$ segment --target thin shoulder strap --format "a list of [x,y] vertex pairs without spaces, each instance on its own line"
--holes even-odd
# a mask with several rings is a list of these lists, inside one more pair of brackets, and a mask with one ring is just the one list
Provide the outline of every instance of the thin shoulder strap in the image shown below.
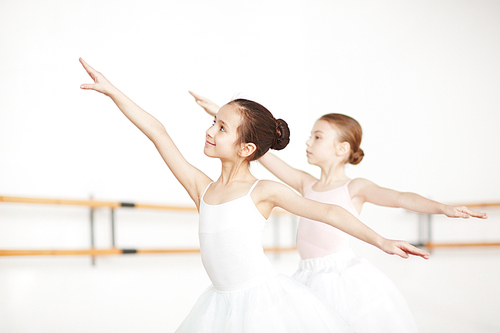
[[247,195],[250,195],[255,187],[259,181],[259,179],[257,179],[251,187],[248,192]]
[[317,183],[319,181],[317,180],[313,181],[309,186],[306,187],[308,188],[305,188],[304,193],[308,191],[310,189],[312,189],[313,185]]
[[213,182],[210,182],[206,188],[205,189],[201,197],[201,201],[203,199],[206,192],[210,186]]

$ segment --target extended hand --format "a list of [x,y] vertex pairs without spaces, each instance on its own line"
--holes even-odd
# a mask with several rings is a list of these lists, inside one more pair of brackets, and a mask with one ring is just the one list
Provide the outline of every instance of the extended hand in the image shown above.
[[466,218],[473,217],[485,219],[487,218],[487,214],[485,213],[472,211],[465,206],[456,207],[450,206],[448,206],[445,215],[451,218]]
[[195,98],[195,100],[199,106],[200,105],[209,115],[214,116],[215,116],[220,108],[220,107],[208,99],[195,93],[191,91],[187,91]]
[[89,75],[93,80],[95,84],[83,84],[79,87],[82,89],[89,90],[94,90],[109,96],[110,91],[114,88],[112,84],[99,72],[94,69],[89,65],[80,57],[79,60]]
[[411,255],[419,256],[425,259],[429,259],[429,253],[414,246],[405,241],[386,240],[383,245],[381,249],[385,252],[389,254],[394,254],[406,259]]

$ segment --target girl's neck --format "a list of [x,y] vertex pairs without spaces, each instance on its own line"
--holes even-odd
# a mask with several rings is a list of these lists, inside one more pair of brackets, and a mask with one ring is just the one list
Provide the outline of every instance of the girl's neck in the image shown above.
[[250,172],[249,167],[249,163],[245,160],[240,161],[235,161],[237,162],[229,161],[223,161],[222,164],[221,174],[217,182],[219,182],[225,186],[231,183],[236,182],[246,182],[255,178]]
[[318,182],[324,185],[331,185],[335,184],[339,182],[343,182],[349,179],[345,173],[345,163],[332,163],[328,165],[320,166],[321,170],[321,176]]

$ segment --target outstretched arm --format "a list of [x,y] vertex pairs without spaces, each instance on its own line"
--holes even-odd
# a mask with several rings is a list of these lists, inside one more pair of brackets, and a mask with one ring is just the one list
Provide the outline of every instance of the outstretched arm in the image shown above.
[[339,206],[322,203],[302,197],[293,192],[291,189],[280,183],[269,181],[265,181],[260,191],[270,196],[266,203],[272,207],[277,206],[282,208],[293,214],[304,217],[309,219],[326,223],[343,231],[363,241],[375,246],[389,254],[395,254],[407,259],[410,255],[414,255],[429,259],[429,253],[415,247],[404,241],[391,240],[384,238],[368,227],[347,211]]
[[141,108],[115,87],[99,72],[94,69],[80,58],[81,63],[94,82],[93,84],[82,84],[81,88],[87,90],[94,90],[110,97],[126,117],[148,137],[154,144],[165,162],[175,176],[187,191],[195,203],[198,208],[199,202],[202,192],[211,181],[209,177],[186,161],[168,134],[164,126],[155,118]]
[[420,195],[409,192],[400,192],[390,189],[381,187],[370,181],[365,179],[356,179],[352,185],[354,189],[353,193],[363,202],[369,202],[381,206],[402,208],[416,212],[430,214],[443,214],[452,218],[466,218],[473,217],[486,219],[488,214],[480,212],[473,211],[464,206],[459,207],[448,205],[428,199]]

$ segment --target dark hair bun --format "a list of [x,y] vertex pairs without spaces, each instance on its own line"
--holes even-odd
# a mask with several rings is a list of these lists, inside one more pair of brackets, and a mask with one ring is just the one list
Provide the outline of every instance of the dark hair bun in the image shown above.
[[271,147],[271,149],[278,150],[284,149],[288,144],[290,140],[290,132],[287,122],[282,119],[277,119],[276,122],[276,139]]
[[362,149],[358,149],[356,152],[352,153],[352,154],[350,158],[349,163],[355,165],[359,164],[362,160],[364,156],[364,153]]

